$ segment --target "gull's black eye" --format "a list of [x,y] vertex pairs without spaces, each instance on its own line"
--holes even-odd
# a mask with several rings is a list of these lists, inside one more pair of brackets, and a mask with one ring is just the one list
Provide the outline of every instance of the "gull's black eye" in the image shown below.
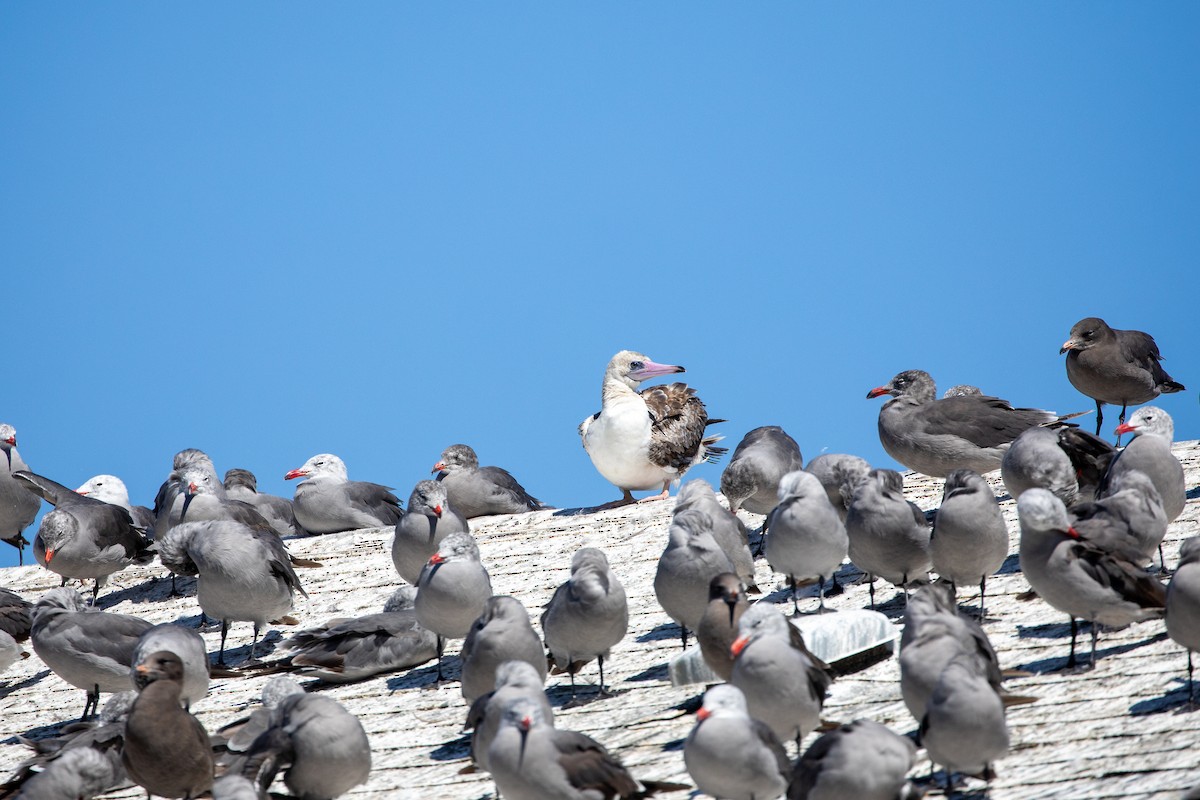
[[644,367],[644,363],[641,361],[633,361],[630,365],[630,369],[635,370],[639,370]]

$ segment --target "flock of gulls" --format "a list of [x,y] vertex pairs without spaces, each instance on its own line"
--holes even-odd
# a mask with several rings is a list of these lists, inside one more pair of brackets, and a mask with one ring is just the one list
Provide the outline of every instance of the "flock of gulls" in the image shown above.
[[[634,776],[598,740],[557,726],[544,687],[548,673],[568,675],[573,704],[605,701],[604,659],[628,632],[629,610],[622,581],[603,550],[586,546],[573,554],[570,575],[541,610],[540,637],[520,600],[493,594],[485,553],[470,533],[472,518],[546,508],[503,468],[482,466],[470,446],[451,445],[433,467],[438,479],[417,482],[405,506],[385,485],[351,480],[335,454],[317,454],[285,476],[300,481],[291,500],[258,493],[252,473],[231,469],[221,480],[207,454],[191,448],[178,453],[151,509],[132,505],[120,479],[102,474],[73,490],[31,470],[16,449],[16,431],[0,424],[0,538],[24,552],[25,533],[44,501],[51,505],[32,541],[33,557],[63,581],[32,603],[0,588],[0,671],[32,653],[63,680],[85,692],[84,721],[52,739],[28,742],[35,752],[0,789],[4,798],[89,798],[131,781],[158,797],[262,798],[278,776],[293,796],[315,800],[337,797],[368,780],[371,747],[359,720],[332,698],[304,691],[290,673],[346,683],[436,660],[439,683],[448,644],[461,639],[461,686],[475,769],[488,772],[505,800],[631,798],[694,788]],[[987,780],[1010,747],[1004,709],[1034,699],[1011,694],[987,634],[986,583],[1008,557],[1008,538],[996,497],[981,474],[999,469],[1020,516],[1020,568],[1034,597],[1071,617],[1070,670],[1094,667],[1099,632],[1164,616],[1168,635],[1187,650],[1191,698],[1191,650],[1200,650],[1200,541],[1186,541],[1172,569],[1158,547],[1187,500],[1183,469],[1171,451],[1172,418],[1155,406],[1126,409],[1185,388],[1165,373],[1153,338],[1090,318],[1077,322],[1063,346],[1069,382],[1096,402],[1096,434],[1054,413],[1014,406],[962,385],[937,398],[933,378],[919,370],[902,372],[867,397],[889,396],[879,413],[879,437],[888,454],[913,471],[945,479],[942,505],[928,515],[904,498],[903,476],[852,455],[824,454],[804,465],[797,442],[777,425],[754,428],[735,448],[716,491],[701,479],[682,484],[652,588],[664,612],[698,642],[705,664],[722,680],[704,693],[682,753],[698,792],[727,800],[888,800],[918,796],[936,787],[909,777],[919,746],[943,769],[947,795],[956,774]],[[623,494],[605,507],[664,499],[692,466],[724,456],[703,403],[686,383],[641,387],[642,382],[685,370],[622,350],[604,370],[601,410],[579,425],[583,445],[597,470]],[[792,618],[820,614],[847,557],[873,586],[877,577],[902,589],[905,604],[899,661],[901,694],[920,731],[915,741],[869,719],[824,726],[820,713],[835,671],[810,651]],[[303,570],[322,566],[289,553],[287,538],[377,527],[395,528],[392,561],[402,584],[380,612],[299,631],[284,642],[285,656],[268,662],[254,658],[260,629],[289,619]],[[221,624],[221,646],[211,655],[195,629],[97,610],[93,605],[110,574],[157,559],[174,576],[193,576],[201,616]],[[251,670],[281,672],[266,683],[263,707],[235,726],[209,733],[189,710],[217,679]],[[750,603],[758,557],[791,586],[791,604]],[[253,624],[254,642],[243,664],[226,660],[225,635],[238,622]],[[1103,405],[1121,406],[1116,446],[1100,437]],[[576,676],[594,661],[598,679],[585,697],[576,689]],[[957,606],[961,587],[979,588],[978,615]],[[1088,625],[1092,644],[1086,661],[1075,653],[1080,621]],[[801,612],[798,588],[818,584],[817,607]],[[737,514],[742,510],[768,516],[755,538]],[[90,580],[90,598],[66,585]]]

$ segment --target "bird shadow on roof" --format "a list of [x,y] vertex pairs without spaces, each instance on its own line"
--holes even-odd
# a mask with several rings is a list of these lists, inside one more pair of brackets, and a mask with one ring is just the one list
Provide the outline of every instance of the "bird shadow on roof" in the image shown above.
[[[1070,633],[1070,622],[1046,623],[1036,625],[1016,625],[1018,638],[1025,639],[1029,638],[1046,639],[1054,639],[1067,637]],[[1086,629],[1086,623],[1082,623],[1080,627],[1080,637]]]
[[662,623],[651,630],[637,637],[636,641],[640,643],[673,639],[679,640],[681,638],[680,631],[680,626],[674,622]]
[[1007,556],[1000,568],[995,574],[1001,575],[1004,574],[1015,574],[1021,572],[1019,554],[1014,553]]
[[[435,664],[411,669],[388,678],[386,684],[389,691],[394,692],[406,689],[417,688],[433,688],[437,679],[437,669]],[[446,657],[443,661],[443,674],[447,682],[458,680],[461,674],[460,660],[456,657]]]
[[627,681],[632,682],[667,681],[669,678],[669,672],[668,665],[664,663],[653,666],[641,672],[626,678]]
[[48,669],[39,672],[20,681],[13,683],[8,683],[0,687],[0,699],[6,697],[10,694],[23,688],[35,684],[52,673]]
[[[1143,640],[1099,648],[1096,652],[1096,662],[1166,639],[1168,634],[1162,631]],[[1066,655],[1037,660],[1019,665],[1015,668],[1037,674],[1056,672],[1065,672]],[[1088,645],[1081,631],[1076,649],[1076,655],[1079,666],[1073,669],[1080,672],[1091,670],[1087,667],[1088,655]],[[1103,643],[1103,635],[1099,642]]]
[[[170,589],[170,576],[165,577],[150,577],[144,582],[107,593],[102,593],[97,600],[96,607],[101,609],[114,607],[127,600],[136,604],[167,601],[171,598]],[[176,577],[177,596],[196,596],[196,579],[192,577]]]
[[468,733],[455,739],[447,741],[430,751],[429,755],[432,760],[444,762],[464,760],[469,759],[472,734]]
[[1162,696],[1145,699],[1130,705],[1129,712],[1131,716],[1145,716],[1162,713],[1189,714],[1197,710],[1196,706],[1188,702],[1188,689],[1187,680],[1181,676],[1173,680],[1178,686],[1168,689]]
[[1195,499],[1200,498],[1200,485],[1187,490],[1186,495],[1187,499]]

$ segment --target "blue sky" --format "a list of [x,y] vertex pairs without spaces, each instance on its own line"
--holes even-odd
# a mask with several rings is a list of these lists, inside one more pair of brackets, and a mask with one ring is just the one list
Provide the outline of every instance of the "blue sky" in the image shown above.
[[[867,391],[903,369],[928,369],[943,387],[966,381],[1019,404],[1071,412],[1094,407],[1067,382],[1059,348],[1074,321],[1089,315],[1153,333],[1186,393],[1162,398],[1181,438],[1199,437],[1196,278],[1199,244],[1200,7],[1188,3],[654,4],[103,4],[64,2],[0,7],[0,247],[6,312],[2,420],[16,425],[21,451],[34,470],[74,487],[97,472],[121,475],[137,502],[149,504],[177,449],[200,446],[224,469],[251,468],[265,491],[291,495],[283,474],[319,451],[342,455],[353,478],[389,484],[404,498],[449,443],[468,442],[485,462],[508,467],[535,495],[560,506],[591,505],[618,497],[581,450],[575,426],[598,407],[601,373],[612,354],[625,347],[683,366],[731,446],[756,425],[782,424],[806,454],[853,452],[886,467]],[[690,473],[717,483],[720,466]]]

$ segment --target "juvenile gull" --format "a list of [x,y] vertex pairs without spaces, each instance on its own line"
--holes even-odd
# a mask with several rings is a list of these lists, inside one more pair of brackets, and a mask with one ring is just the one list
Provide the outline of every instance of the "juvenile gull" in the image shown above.
[[678,493],[673,514],[689,509],[694,509],[706,515],[709,519],[711,532],[718,545],[724,551],[740,577],[751,593],[760,593],[755,581],[754,559],[749,546],[749,534],[745,525],[733,512],[721,505],[709,483],[701,479],[692,479],[682,486]]
[[1188,687],[1188,702],[1194,704],[1193,651],[1200,650],[1200,536],[1194,536],[1182,542],[1178,566],[1167,587],[1165,617],[1166,630],[1171,639],[1186,649],[1187,657]]
[[628,628],[629,614],[626,594],[623,585],[611,568],[605,554],[597,548],[585,547],[577,551],[572,558],[570,578],[556,589],[541,616],[541,625],[550,662],[556,673],[567,672],[571,681],[573,701],[576,695],[575,675],[589,661],[597,658],[600,672],[598,692],[604,695],[603,664],[611,649],[624,638]]
[[730,800],[754,800],[780,797],[786,790],[791,778],[791,765],[782,744],[765,723],[750,717],[743,692],[734,686],[722,684],[710,688],[704,695],[702,706],[696,716],[696,722],[684,743],[684,762],[699,791],[715,797]]
[[985,598],[986,578],[1000,569],[1008,554],[1009,537],[997,500],[989,485],[979,474],[967,469],[952,471],[946,478],[942,502],[936,513],[930,540],[930,549],[933,571],[950,583],[951,589],[956,595],[958,584],[978,584],[980,592],[979,619],[986,619]]
[[822,734],[801,756],[796,763],[787,800],[918,800],[923,792],[913,786],[906,777],[915,762],[916,746],[908,737],[898,735],[885,726],[868,719],[859,719]]
[[729,463],[721,475],[720,488],[733,513],[742,508],[754,513],[768,514],[775,505],[780,480],[788,473],[803,468],[801,451],[794,439],[778,426],[763,426],[749,431],[737,445]]
[[668,541],[658,563],[654,581],[655,596],[663,610],[680,625],[683,645],[686,649],[688,629],[695,630],[707,606],[709,585],[713,577],[723,572],[735,572],[733,565],[712,535],[710,519],[700,511],[686,510],[673,516],[668,533]]
[[328,682],[352,682],[379,674],[411,668],[437,658],[437,637],[418,623],[413,608],[416,592],[415,587],[405,586],[396,590],[385,604],[382,612],[349,619],[341,618],[331,620],[319,627],[298,631],[282,643],[282,647],[291,651],[281,664],[286,667]]
[[[1141,471],[1152,481],[1159,494],[1168,522],[1174,521],[1182,512],[1187,499],[1184,473],[1180,462],[1171,451],[1174,429],[1173,419],[1162,409],[1152,406],[1146,406],[1135,411],[1127,423],[1123,423],[1116,429],[1118,433],[1134,433],[1134,439],[1114,458],[1105,481],[1110,481],[1116,476],[1131,470]],[[1100,492],[1105,493],[1107,488],[1102,486]]]
[[816,476],[825,490],[829,500],[844,523],[855,492],[858,486],[867,476],[871,469],[870,464],[860,457],[846,454],[822,454],[811,460],[804,470]]
[[713,577],[709,587],[709,602],[696,630],[696,637],[703,659],[712,671],[724,680],[729,682],[733,669],[732,643],[737,639],[737,627],[741,617],[749,606],[745,588],[738,576],[726,571]]
[[5,457],[4,463],[0,468],[0,539],[18,549],[19,564],[23,565],[24,548],[29,542],[23,537],[23,531],[33,522],[40,508],[40,500],[28,491],[14,479],[13,473],[29,469],[16,449],[17,439],[14,427],[7,423],[0,423],[0,447]]
[[682,785],[638,780],[598,742],[582,733],[555,728],[548,721],[540,704],[534,700],[519,697],[511,701],[503,710],[500,726],[488,750],[489,768],[504,800],[592,800],[596,798],[642,798],[661,791],[675,791],[690,788]]
[[489,575],[481,562],[478,547],[469,533],[457,532],[447,536],[422,570],[418,580],[415,610],[419,624],[437,634],[438,681],[443,680],[442,657],[445,639],[465,638],[480,615],[492,593]]
[[371,767],[371,745],[360,721],[335,700],[325,695],[300,693],[285,696],[271,712],[269,727],[250,745],[242,775],[255,780],[264,792],[269,788],[279,770],[285,769],[284,782],[290,792],[303,800],[324,800],[337,797],[367,781]]
[[930,553],[930,530],[923,512],[903,496],[903,476],[892,470],[877,469],[871,471],[857,489],[846,519],[849,557],[856,566],[868,574],[870,601],[874,607],[873,583],[875,575],[904,588],[906,596],[909,583],[924,581],[931,566]]
[[1068,340],[1063,343],[1059,354],[1067,353],[1065,365],[1069,381],[1077,390],[1095,400],[1097,413],[1096,435],[1100,434],[1103,418],[1102,408],[1105,403],[1120,404],[1122,408],[1119,422],[1124,423],[1127,406],[1148,402],[1162,394],[1182,391],[1186,388],[1172,379],[1161,366],[1162,356],[1152,336],[1141,331],[1111,329],[1102,319],[1091,317],[1079,321],[1071,329]]
[[235,521],[220,521],[186,522],[176,526],[157,544],[161,562],[176,574],[197,575],[197,600],[204,614],[221,620],[221,640],[217,666],[224,666],[224,647],[230,621],[251,621],[255,628],[248,659],[252,660],[261,628],[268,622],[284,617],[292,607],[294,592],[306,597],[281,541],[273,532],[257,531]]
[[547,724],[553,725],[553,712],[543,687],[543,678],[533,666],[523,661],[506,661],[497,666],[495,676],[495,690],[479,697],[472,703],[467,716],[466,728],[472,730],[471,745],[471,754],[478,768],[485,771],[489,769],[487,757],[488,750],[499,728],[504,708],[518,697],[530,700],[540,707]]
[[928,373],[920,370],[909,370],[898,374],[887,384],[871,390],[866,397],[893,396],[880,409],[878,427],[881,443],[890,456],[909,469],[934,477],[943,477],[956,468],[969,468],[981,474],[1000,468],[1004,452],[1020,433],[1033,426],[1054,424],[1062,419],[1052,412],[1026,408],[1015,408],[1003,399],[981,395],[971,395],[937,399],[934,381]]
[[792,596],[794,612],[798,614],[796,595],[798,580],[816,578],[819,582],[819,610],[823,611],[826,581],[832,578],[834,591],[840,591],[834,575],[848,554],[848,539],[846,529],[817,477],[809,472],[798,470],[785,475],[779,485],[777,505],[770,515],[765,550],[767,560],[773,570],[787,575]]
[[469,531],[467,520],[449,504],[445,486],[436,481],[422,480],[415,485],[409,499],[407,513],[395,523],[395,534],[391,548],[392,561],[399,575],[405,580],[415,585],[423,567],[432,555],[436,553],[441,542],[451,533]]
[[544,504],[529,494],[512,475],[500,467],[490,466],[480,467],[476,453],[469,445],[455,444],[445,449],[432,470],[445,488],[451,505],[468,519],[486,515],[520,513],[541,509]]
[[730,682],[744,693],[751,716],[763,721],[782,742],[793,738],[799,743],[805,735],[816,728],[833,676],[828,666],[809,651],[799,630],[771,605],[760,603],[750,607],[739,621],[739,635],[731,647],[734,663]]
[[486,601],[483,612],[468,631],[461,653],[461,692],[468,705],[480,696],[494,690],[496,669],[503,661],[523,660],[537,668],[544,681],[547,668],[546,658],[538,635],[534,632],[528,612],[519,600],[510,596],[492,596]]
[[149,543],[141,531],[135,527],[129,513],[121,507],[85,497],[54,481],[34,473],[22,471],[13,475],[23,486],[56,507],[42,518],[33,548],[38,563],[61,576],[65,585],[67,579],[94,579],[93,600],[109,576],[134,563],[143,564],[153,560],[153,552],[148,550]]
[[31,643],[37,656],[64,681],[87,692],[87,700],[82,717],[99,708],[100,692],[118,692],[131,688],[130,667],[140,636],[152,626],[148,621],[131,616],[88,610],[81,595],[73,589],[64,587],[51,590],[41,597],[34,608]]
[[636,391],[641,382],[659,376],[686,371],[683,367],[656,363],[639,353],[625,350],[616,354],[607,366],[602,386],[602,410],[584,420],[579,427],[583,445],[601,475],[622,490],[623,498],[610,506],[635,502],[630,490],[644,490],[662,487],[661,494],[646,500],[667,498],[671,482],[679,480],[692,466],[705,461],[715,462],[727,449],[714,446],[721,436],[705,436],[706,426],[723,420],[710,420],[703,403],[685,383],[674,383]]
[[229,499],[244,502],[254,506],[280,536],[294,535],[304,532],[296,520],[291,500],[257,491],[257,478],[250,470],[235,468],[226,471],[223,484]]
[[293,502],[293,507],[296,519],[305,530],[317,534],[395,525],[403,514],[398,499],[388,487],[373,483],[349,480],[345,464],[337,455],[319,454],[308,459],[304,465],[285,474],[284,479],[307,478],[297,486]]
[[135,525],[147,532],[148,536],[153,534],[155,526],[155,517],[152,510],[144,506],[131,504],[127,487],[121,479],[112,475],[103,474],[94,476],[75,490],[79,494],[104,502],[120,506],[129,513]]
[[122,759],[127,773],[133,781],[147,790],[148,795],[156,794],[173,798],[194,798],[207,791],[213,784],[214,762],[211,744],[203,725],[181,705],[181,693],[185,666],[174,652],[159,651],[148,655],[144,663],[137,666],[135,680],[141,689],[126,720]]
[[1075,644],[1078,617],[1092,622],[1092,648],[1090,662],[1094,666],[1098,625],[1120,628],[1137,621],[1162,616],[1165,600],[1165,588],[1133,562],[1137,555],[1126,552],[1110,552],[1084,538],[1072,527],[1063,503],[1047,490],[1034,488],[1024,492],[1018,502],[1018,513],[1021,527],[1020,554],[1021,568],[1031,588],[1048,604],[1071,617],[1072,640],[1067,666],[1075,666]]

